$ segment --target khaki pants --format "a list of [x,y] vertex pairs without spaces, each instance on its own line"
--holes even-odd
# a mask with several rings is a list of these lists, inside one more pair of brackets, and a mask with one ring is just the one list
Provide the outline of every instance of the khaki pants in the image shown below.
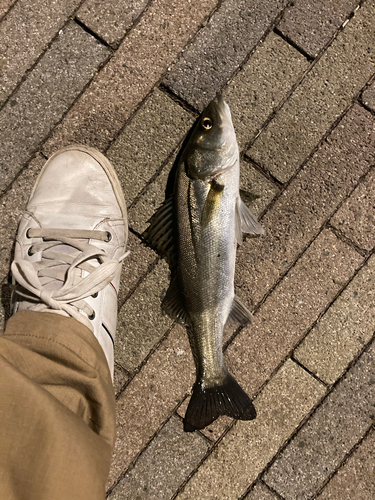
[[105,486],[109,471],[115,432],[114,392],[105,356],[97,340],[89,329],[74,319],[51,313],[23,311],[15,315],[8,321],[4,335],[0,338],[0,500],[96,500],[105,498]]

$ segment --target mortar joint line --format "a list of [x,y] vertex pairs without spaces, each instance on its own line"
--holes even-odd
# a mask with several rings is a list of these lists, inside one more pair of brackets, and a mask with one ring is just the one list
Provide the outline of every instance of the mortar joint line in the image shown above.
[[296,358],[294,356],[295,349],[294,349],[291,355],[290,359],[294,362],[302,369],[305,371],[317,381],[321,384],[327,388],[330,384],[327,383],[317,376],[317,375],[304,365]]
[[4,20],[5,20],[7,16],[18,2],[18,0],[14,0],[13,2],[4,13],[1,17],[0,15],[0,23]]
[[313,56],[309,54],[301,47],[295,42],[287,35],[282,32],[278,27],[274,27],[274,33],[280,37],[287,43],[290,45],[296,50],[303,56],[305,57],[308,62],[312,62],[315,58],[317,56]]
[[114,53],[115,49],[107,42],[94,31],[90,28],[82,21],[76,16],[73,19],[73,21],[92,37],[94,38],[101,44],[108,48],[112,54]]

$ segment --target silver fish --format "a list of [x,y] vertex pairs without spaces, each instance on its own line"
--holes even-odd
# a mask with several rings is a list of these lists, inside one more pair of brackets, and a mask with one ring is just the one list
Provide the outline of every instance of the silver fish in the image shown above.
[[258,235],[263,234],[263,229],[241,199],[239,189],[239,151],[228,105],[220,96],[207,106],[198,120],[179,158],[173,194],[150,219],[150,226],[143,235],[151,246],[169,261],[172,274],[171,284],[163,301],[162,306],[166,313],[186,326],[196,366],[197,377],[184,421],[184,430],[189,432],[206,427],[222,414],[238,419],[249,420],[256,417],[256,411],[250,399],[228,371],[223,360],[222,341],[224,327],[228,323],[246,324],[251,321],[251,314],[234,293],[234,276],[237,243],[242,243],[242,232]]

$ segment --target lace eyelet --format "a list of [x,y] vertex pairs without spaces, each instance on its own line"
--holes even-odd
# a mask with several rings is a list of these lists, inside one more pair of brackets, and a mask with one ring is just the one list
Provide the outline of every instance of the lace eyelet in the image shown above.
[[33,256],[34,255],[31,250],[33,248],[30,246],[27,253],[28,253],[29,256]]
[[88,319],[91,320],[91,321],[95,319],[95,312],[94,310],[92,314],[88,316]]
[[29,239],[31,239],[31,235],[30,237],[29,232],[31,228],[29,228],[26,232],[26,237]]
[[107,238],[106,242],[110,242],[112,239],[112,234],[108,231],[106,232]]
[[91,297],[93,298],[97,298],[98,296],[98,292],[94,293]]

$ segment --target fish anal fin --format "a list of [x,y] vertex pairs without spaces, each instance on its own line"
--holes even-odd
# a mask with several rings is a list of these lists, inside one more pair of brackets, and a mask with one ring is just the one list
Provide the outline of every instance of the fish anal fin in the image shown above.
[[227,373],[222,383],[211,387],[205,387],[203,381],[199,380],[195,383],[190,401],[184,419],[184,432],[191,432],[205,428],[222,415],[226,415],[233,418],[241,420],[251,420],[256,418],[256,411],[254,406],[249,397],[236,381],[233,376]]
[[187,325],[189,324],[189,317],[186,311],[178,282],[176,275],[171,281],[170,285],[164,298],[162,302],[162,308],[168,316],[180,323],[180,324]]
[[[236,204],[236,217],[239,218],[240,222],[241,231],[248,234],[256,235],[260,235],[264,234],[264,230],[261,224],[257,220],[256,218],[245,204],[239,196]],[[236,220],[236,224],[238,223]]]
[[235,295],[233,300],[232,307],[225,326],[230,326],[237,327],[240,325],[246,325],[252,321],[252,315],[251,313],[237,296]]
[[174,264],[176,261],[176,246],[174,241],[173,224],[173,198],[169,196],[149,220],[150,226],[146,229],[142,235],[144,239],[160,256],[165,257],[170,264]]

